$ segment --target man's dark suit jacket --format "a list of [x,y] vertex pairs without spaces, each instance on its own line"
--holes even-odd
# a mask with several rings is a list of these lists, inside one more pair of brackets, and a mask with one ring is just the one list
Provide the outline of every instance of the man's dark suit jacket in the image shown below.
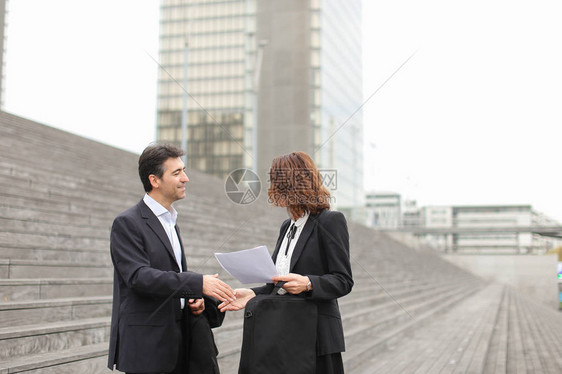
[[[114,292],[108,367],[112,370],[115,363],[118,370],[126,372],[171,372],[176,364],[179,352],[182,336],[177,327],[177,321],[183,317],[179,298],[202,298],[202,275],[187,271],[183,247],[177,226],[176,227],[182,250],[182,265],[184,272],[180,272],[168,237],[159,220],[142,199],[138,204],[119,215],[112,224],[110,249],[114,268]],[[184,313],[189,317],[191,313]]]
[[[349,249],[349,237],[347,225],[344,215],[340,212],[324,210],[321,213],[309,216],[295,246],[291,259],[290,272],[308,276],[313,287],[312,291],[303,293],[309,300],[313,300],[318,305],[317,348],[317,355],[322,355],[346,351],[342,323],[337,299],[349,293],[354,285],[351,272]],[[276,246],[272,257],[275,262],[283,240],[292,221],[288,219],[282,224]],[[274,284],[264,286],[252,289],[258,294],[271,293]]]

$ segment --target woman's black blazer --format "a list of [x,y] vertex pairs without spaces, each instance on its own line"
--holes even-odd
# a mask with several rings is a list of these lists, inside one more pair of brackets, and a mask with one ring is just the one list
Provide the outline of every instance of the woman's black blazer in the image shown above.
[[[303,229],[295,246],[291,260],[290,272],[308,276],[312,284],[312,291],[304,293],[304,296],[316,303],[318,307],[317,346],[317,356],[345,351],[345,346],[342,322],[337,299],[349,293],[354,285],[350,263],[349,238],[346,220],[342,212],[323,210],[320,214],[310,215]],[[292,220],[288,219],[282,224],[276,246],[272,256],[275,263],[284,236]],[[258,294],[271,292],[273,284],[252,289]]]

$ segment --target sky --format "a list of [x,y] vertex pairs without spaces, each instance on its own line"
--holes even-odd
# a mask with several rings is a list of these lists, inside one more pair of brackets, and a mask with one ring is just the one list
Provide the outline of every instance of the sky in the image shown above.
[[[363,0],[364,99],[370,98],[363,107],[364,132],[365,190],[399,192],[404,199],[417,200],[418,206],[441,205],[527,204],[562,222],[561,166],[562,122],[562,5],[559,1],[481,0],[463,1],[445,0]],[[10,0],[5,61],[4,110],[52,126],[137,153],[155,138],[157,65],[152,58],[158,59],[158,26],[159,0]]]

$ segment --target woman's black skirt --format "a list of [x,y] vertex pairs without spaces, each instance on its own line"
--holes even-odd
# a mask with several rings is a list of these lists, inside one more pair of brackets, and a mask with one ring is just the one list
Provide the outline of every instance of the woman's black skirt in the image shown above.
[[316,365],[316,374],[344,374],[344,370],[343,365],[341,353],[335,353],[326,355],[317,356]]

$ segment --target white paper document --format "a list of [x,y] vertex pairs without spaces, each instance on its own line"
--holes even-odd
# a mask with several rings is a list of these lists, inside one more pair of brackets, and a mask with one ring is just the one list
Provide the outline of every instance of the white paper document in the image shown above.
[[215,256],[222,267],[231,275],[244,284],[253,283],[272,283],[271,277],[278,275],[277,270],[268,251],[266,246],[259,246],[259,247],[228,253],[215,253]]

